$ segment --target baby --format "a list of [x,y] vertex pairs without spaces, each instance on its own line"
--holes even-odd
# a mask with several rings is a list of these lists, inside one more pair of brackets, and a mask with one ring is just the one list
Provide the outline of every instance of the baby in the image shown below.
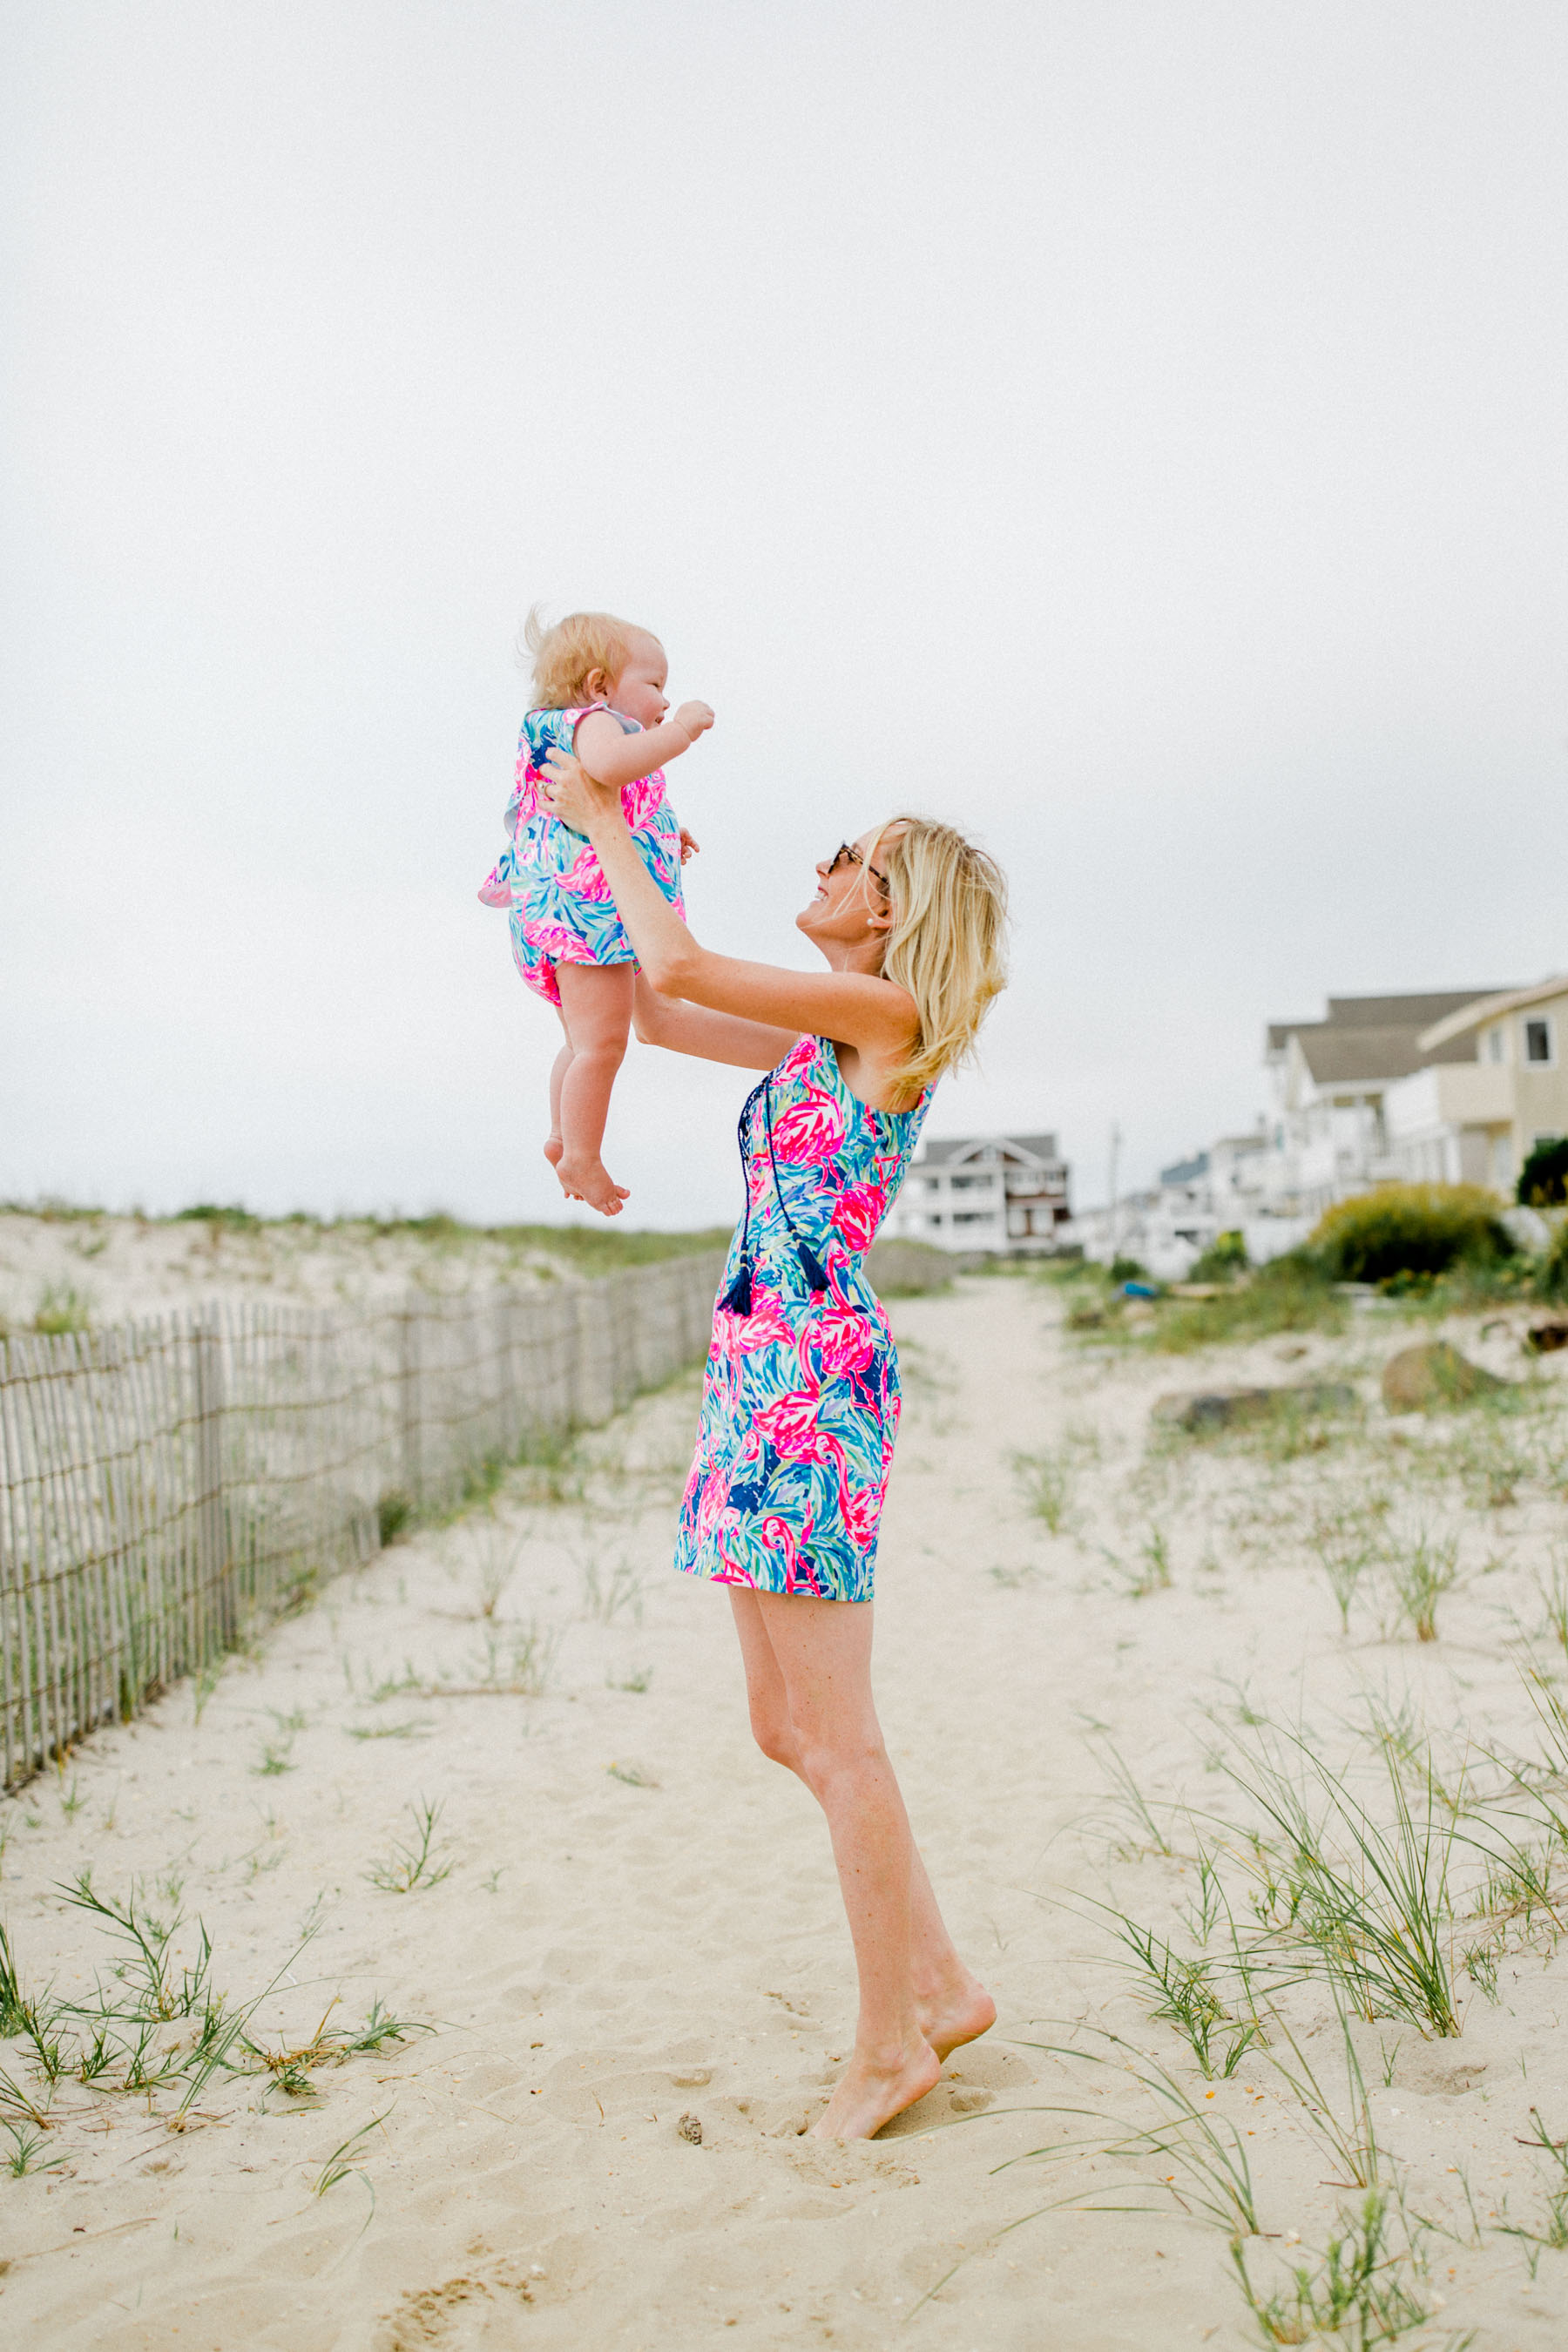
[[699,845],[679,825],[666,796],[662,763],[684,752],[713,722],[714,713],[703,701],[686,702],[668,719],[666,653],[652,634],[605,614],[578,612],[545,629],[531,613],[524,639],[532,656],[535,705],[524,716],[513,790],[504,818],[511,842],[479,893],[483,904],[509,908],[514,960],[525,982],[557,1008],[565,1035],[550,1079],[551,1130],[544,1150],[568,1198],[580,1198],[605,1215],[618,1214],[628,1191],[612,1181],[599,1157],[611,1092],[630,1034],[635,956],[591,845],[554,815],[544,796],[545,760],[555,749],[575,755],[595,780],[616,787],[644,864],[665,896],[682,917],[681,865]]

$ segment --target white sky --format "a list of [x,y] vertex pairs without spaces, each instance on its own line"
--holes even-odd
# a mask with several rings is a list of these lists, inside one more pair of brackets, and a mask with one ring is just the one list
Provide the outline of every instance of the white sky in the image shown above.
[[[1257,1112],[1263,1022],[1317,1012],[1325,992],[1515,982],[1568,964],[1568,721],[1563,673],[1568,19],[1557,0],[797,5],[335,0],[14,0],[0,24],[5,284],[0,1191],[173,1208],[193,1200],[552,1216],[559,1198],[538,1151],[553,1021],[511,974],[503,918],[480,908],[526,695],[510,644],[529,603],[605,604],[662,635],[675,691],[712,700],[719,728],[670,772],[675,805],[706,844],[689,889],[696,932],[712,945],[809,962],[791,926],[817,853],[901,804],[973,826],[1009,867],[1017,915],[1014,985],[989,1028],[984,1074],[943,1087],[932,1130],[1058,1128],[1084,1201],[1102,1195],[1111,1118],[1133,1178]],[[640,1223],[717,1221],[736,1205],[731,1124],[745,1078],[637,1049],[619,1083],[606,1152]]]

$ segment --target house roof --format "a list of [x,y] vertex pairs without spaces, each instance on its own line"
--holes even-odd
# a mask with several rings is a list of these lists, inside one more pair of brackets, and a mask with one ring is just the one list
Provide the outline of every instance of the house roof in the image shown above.
[[1266,1051],[1270,1059],[1288,1050],[1289,1040],[1295,1037],[1312,1080],[1319,1085],[1368,1086],[1406,1076],[1431,1061],[1452,1062],[1472,1059],[1474,1047],[1442,1040],[1433,1047],[1432,1028],[1473,1004],[1484,991],[1451,991],[1360,997],[1329,997],[1326,1018],[1320,1022],[1268,1024]]
[[1430,1052],[1482,1026],[1487,1021],[1568,993],[1568,974],[1556,974],[1530,987],[1482,996],[1438,1021],[1421,1036],[1420,1045]]
[[1413,1026],[1421,1029],[1442,1019],[1487,992],[1479,990],[1423,992],[1405,995],[1328,998],[1328,1024],[1337,1027],[1377,1027]]
[[927,1139],[923,1143],[917,1158],[928,1166],[956,1162],[971,1157],[989,1147],[1013,1151],[1027,1160],[1043,1163],[1057,1163],[1058,1157],[1055,1133],[1023,1136],[988,1136],[960,1138]]
[[1159,1181],[1162,1186],[1179,1186],[1192,1183],[1207,1172],[1210,1165],[1209,1155],[1206,1151],[1198,1151],[1190,1159],[1172,1164],[1159,1171]]
[[1356,1026],[1339,1031],[1326,1025],[1296,1033],[1297,1041],[1311,1077],[1317,1085],[1370,1085],[1407,1076],[1432,1061],[1447,1063],[1473,1059],[1473,1048],[1464,1040],[1433,1051],[1423,1050],[1421,1033],[1413,1025]]

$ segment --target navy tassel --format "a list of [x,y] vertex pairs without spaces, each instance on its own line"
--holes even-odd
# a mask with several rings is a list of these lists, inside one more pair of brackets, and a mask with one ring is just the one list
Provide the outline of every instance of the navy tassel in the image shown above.
[[750,1316],[752,1307],[751,1266],[749,1260],[742,1256],[742,1264],[734,1280],[721,1300],[721,1307],[742,1316]]
[[816,1255],[805,1243],[796,1240],[796,1252],[799,1262],[809,1288],[815,1294],[825,1293],[828,1287],[827,1276]]

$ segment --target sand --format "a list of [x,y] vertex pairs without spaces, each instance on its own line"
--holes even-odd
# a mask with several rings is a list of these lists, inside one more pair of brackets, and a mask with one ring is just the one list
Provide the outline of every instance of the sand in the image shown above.
[[[324,2011],[356,2023],[375,1998],[434,2030],[311,2074],[316,2096],[294,2097],[255,2073],[216,2083],[179,2134],[147,2102],[60,2088],[46,2151],[61,2168],[0,2180],[0,2325],[7,2341],[68,2347],[835,2347],[987,2352],[1257,2343],[1219,2229],[1160,2189],[1161,2158],[1016,2163],[1031,2150],[1114,2135],[1074,2108],[1151,2119],[1127,2062],[1152,2053],[1208,2116],[1234,2120],[1258,2179],[1257,2276],[1322,2239],[1346,2193],[1275,2064],[1250,2053],[1231,2079],[1205,2084],[1180,2037],[1137,1997],[1088,1900],[1108,1895],[1169,1934],[1195,1891],[1188,1833],[1169,1812],[1174,1857],[1151,1854],[1105,1795],[1109,1739],[1154,1801],[1216,1802],[1213,1757],[1243,1713],[1309,1719],[1328,1752],[1354,1746],[1358,1689],[1407,1695],[1436,1728],[1527,1741],[1519,1624],[1541,1617],[1531,1576],[1563,1551],[1568,1507],[1539,1480],[1505,1502],[1423,1486],[1410,1507],[1460,1528],[1468,1583],[1443,1600],[1439,1640],[1381,1639],[1375,1605],[1358,1599],[1349,1636],[1299,1533],[1310,1482],[1333,1474],[1337,1450],[1280,1461],[1257,1446],[1145,1460],[1151,1400],[1199,1376],[1276,1380],[1347,1368],[1370,1402],[1379,1359],[1411,1335],[1362,1317],[1343,1339],[1260,1343],[1200,1367],[1068,1340],[1048,1286],[979,1278],[895,1308],[910,1392],[879,1569],[878,1675],[887,1732],[933,1879],[961,1943],[1001,2003],[996,2032],[950,2062],[941,2086],[875,2143],[844,2147],[806,2138],[853,2032],[853,1976],[824,1830],[809,1797],[751,1746],[725,1596],[668,1570],[671,1515],[695,1420],[691,1381],[643,1402],[554,1477],[519,1474],[495,1517],[421,1533],[235,1660],[205,1695],[186,1685],[6,1801],[1,1906],[24,1976],[80,1991],[109,1949],[54,1890],[88,1867],[100,1891],[178,1902],[213,1937],[215,1980],[239,2000],[259,1991],[315,1928],[254,2028],[271,2048],[308,2040]],[[1568,2325],[1568,2257],[1502,2232],[1540,2220],[1549,2165],[1524,2145],[1532,2107],[1568,2134],[1568,1978],[1548,1935],[1500,1959],[1494,2006],[1463,1976],[1464,2035],[1438,2042],[1395,2024],[1358,2030],[1378,2140],[1431,2232],[1422,2296],[1445,2305],[1407,2345],[1560,2346]],[[401,1895],[371,1884],[424,1801],[438,1804],[438,1883]],[[1060,1533],[1027,1512],[1012,1455],[1066,1443],[1077,1466]],[[1328,2000],[1311,1991],[1291,2011],[1315,2065],[1334,2080]],[[550,1677],[541,1696],[489,1694],[531,1634]],[[1441,1434],[1424,1423],[1381,1427],[1384,1465]],[[315,2194],[331,2152],[363,2130],[344,2179]],[[1516,1334],[1503,1327],[1484,1342],[1488,1361],[1518,1371]],[[1167,1556],[1171,1584],[1133,1598],[1153,1549]],[[1073,2037],[1111,2064],[1048,2053]]]
[[46,1321],[63,1308],[77,1326],[164,1315],[219,1301],[232,1306],[256,1300],[299,1307],[374,1303],[397,1297],[412,1285],[439,1295],[454,1295],[503,1282],[515,1285],[552,1278],[568,1270],[534,1246],[460,1226],[423,1234],[405,1226],[382,1229],[352,1221],[324,1225],[307,1220],[246,1226],[214,1219],[157,1219],[80,1213],[65,1215],[0,1210],[0,1332],[27,1333],[41,1312]]

